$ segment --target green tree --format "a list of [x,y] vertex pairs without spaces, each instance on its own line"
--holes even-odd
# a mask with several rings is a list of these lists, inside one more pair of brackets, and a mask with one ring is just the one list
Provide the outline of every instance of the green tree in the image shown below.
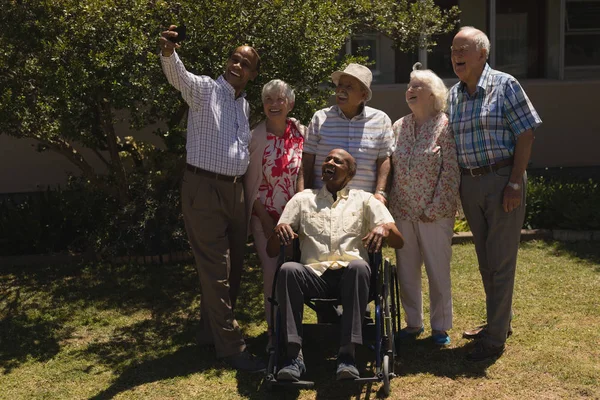
[[[4,28],[0,33],[0,134],[37,140],[39,151],[55,151],[64,156],[79,169],[86,184],[101,190],[109,201],[130,209],[130,214],[142,219],[153,213],[159,215],[160,202],[154,197],[156,184],[168,190],[178,187],[173,171],[182,158],[187,107],[177,92],[169,86],[160,68],[157,44],[158,34],[171,24],[186,24],[188,35],[179,52],[189,71],[216,77],[222,73],[227,56],[236,45],[246,43],[257,47],[263,59],[260,76],[248,88],[252,125],[263,117],[259,90],[269,79],[280,78],[292,84],[298,93],[293,115],[307,122],[315,110],[325,106],[332,90],[326,85],[329,75],[346,61],[339,52],[350,35],[366,30],[378,30],[390,34],[401,49],[417,44],[422,29],[426,29],[427,35],[447,31],[451,24],[430,1],[312,0],[182,0],[178,3],[155,0],[0,0],[0,22]],[[163,145],[157,147],[130,137],[120,137],[115,126],[124,123],[134,130],[152,126]],[[105,168],[94,169],[99,159]],[[133,208],[130,202],[144,200]]]

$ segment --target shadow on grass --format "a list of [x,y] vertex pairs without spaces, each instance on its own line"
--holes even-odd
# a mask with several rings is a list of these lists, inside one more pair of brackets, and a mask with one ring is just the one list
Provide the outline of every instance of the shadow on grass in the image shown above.
[[596,241],[592,241],[586,242],[583,241],[579,242],[554,242],[549,249],[553,249],[553,255],[558,256],[563,255],[560,253],[566,253],[579,259],[588,261],[595,264],[594,271],[600,273],[600,242]]
[[[85,344],[74,355],[84,360],[90,360],[96,365],[102,365],[113,372],[115,379],[111,385],[93,397],[97,399],[110,398],[143,384],[201,373],[219,377],[227,368],[216,359],[213,352],[208,352],[195,345],[199,324],[199,288],[197,274],[193,266],[176,264],[167,266],[86,264],[82,265],[63,265],[28,268],[2,268],[0,273],[0,367],[7,373],[26,361],[46,361],[58,354],[62,346],[72,340],[82,340]],[[464,349],[437,350],[417,342],[415,346],[400,349],[400,363],[395,371],[401,376],[424,372],[450,377],[484,375],[486,366],[464,364]],[[315,380],[316,399],[345,399],[378,397],[376,393],[350,382],[335,382],[335,345],[327,353],[316,338],[307,345],[306,352],[308,372],[307,379]],[[254,255],[249,255],[236,313],[242,327],[251,322],[255,323],[264,320],[262,298],[262,276]],[[300,392],[287,389],[269,393],[259,386],[262,376],[236,373],[238,394],[254,400],[269,398],[297,398]],[[256,354],[264,354],[266,336],[249,339],[249,349]]]
[[397,359],[396,374],[402,376],[413,375],[423,373],[431,374],[436,376],[454,379],[462,377],[469,378],[478,378],[486,376],[486,370],[495,363],[495,359],[481,362],[471,362],[466,360],[466,356],[470,350],[474,347],[474,342],[467,343],[465,346],[453,348],[441,348],[433,344],[428,337],[417,340],[410,344],[401,345],[397,350],[398,354]]

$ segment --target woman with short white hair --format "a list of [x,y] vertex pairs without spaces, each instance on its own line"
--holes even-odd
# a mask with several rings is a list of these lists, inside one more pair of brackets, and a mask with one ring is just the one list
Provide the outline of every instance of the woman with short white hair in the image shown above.
[[447,90],[442,80],[432,70],[414,70],[411,74],[405,98],[412,113],[395,122],[393,127],[396,138],[396,148],[392,155],[393,181],[390,193],[389,208],[405,241],[404,247],[396,251],[401,300],[407,326],[398,333],[400,341],[414,340],[424,331],[421,280],[421,267],[424,262],[429,281],[430,301],[430,320],[433,343],[444,346],[451,342],[447,332],[452,326],[452,305],[450,275],[451,243],[457,204],[460,176],[454,139],[445,111],[447,99]]
[[250,227],[248,231],[252,233],[255,246],[262,266],[265,309],[269,335],[271,334],[270,305],[267,300],[270,295],[278,257],[272,258],[267,255],[266,248],[268,240],[274,233],[274,229],[286,203],[295,193],[303,189],[301,166],[304,139],[306,128],[295,119],[286,117],[293,108],[295,101],[295,92],[285,81],[275,79],[264,85],[262,92],[263,107],[266,118],[253,130],[250,145],[250,159],[249,166],[244,179],[246,208],[247,206]]

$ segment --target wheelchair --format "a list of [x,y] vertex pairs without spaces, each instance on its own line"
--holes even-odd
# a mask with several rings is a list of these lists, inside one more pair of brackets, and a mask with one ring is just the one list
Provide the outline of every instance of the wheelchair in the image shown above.
[[[371,277],[369,295],[369,304],[374,301],[374,320],[368,314],[363,321],[363,345],[367,344],[374,352],[374,376],[362,377],[351,381],[360,383],[383,382],[383,394],[387,397],[390,393],[390,380],[395,377],[394,368],[396,354],[395,341],[396,334],[400,326],[399,296],[397,275],[395,266],[387,259],[383,259],[381,252],[369,254],[369,264],[371,268]],[[265,381],[267,388],[271,389],[276,386],[291,386],[297,388],[309,389],[314,387],[314,382],[305,380],[295,381],[278,381],[276,377],[284,358],[285,350],[285,341],[281,327],[281,318],[279,313],[275,296],[277,277],[280,269],[285,261],[294,261],[299,260],[299,246],[297,238],[294,242],[293,257],[289,260],[285,260],[285,246],[281,246],[280,253],[271,296],[268,300],[272,304],[271,311],[271,321],[273,321],[273,346],[269,352],[269,358]],[[305,299],[305,304],[317,313],[317,322],[314,329],[324,328],[339,318],[340,314],[336,311],[341,303],[340,299],[335,298],[329,299]],[[308,323],[303,326],[308,327]]]

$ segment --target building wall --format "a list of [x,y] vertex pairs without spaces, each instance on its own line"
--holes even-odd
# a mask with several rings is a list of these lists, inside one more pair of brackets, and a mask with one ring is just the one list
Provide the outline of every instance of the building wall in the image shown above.
[[[595,117],[598,108],[597,99],[600,92],[600,81],[525,80],[521,82],[532,103],[542,118],[543,124],[536,132],[536,138],[531,159],[531,166],[536,168],[547,167],[600,166],[600,156],[597,149],[600,148],[600,119]],[[394,122],[404,115],[410,113],[404,98],[406,86],[402,84],[396,85],[379,85],[373,87],[373,98],[369,105],[385,111]]]
[[[0,193],[15,193],[45,190],[49,187],[66,186],[68,175],[80,175],[80,170],[63,156],[53,151],[36,152],[37,142],[30,139],[19,139],[6,135],[0,135]],[[161,146],[161,140],[152,134],[153,126],[139,132],[134,132],[129,130],[126,122],[116,123],[115,128],[120,135],[125,136],[130,135],[157,146]],[[85,157],[95,170],[101,172],[106,171],[105,165],[90,151],[79,148],[75,142],[73,146]]]

